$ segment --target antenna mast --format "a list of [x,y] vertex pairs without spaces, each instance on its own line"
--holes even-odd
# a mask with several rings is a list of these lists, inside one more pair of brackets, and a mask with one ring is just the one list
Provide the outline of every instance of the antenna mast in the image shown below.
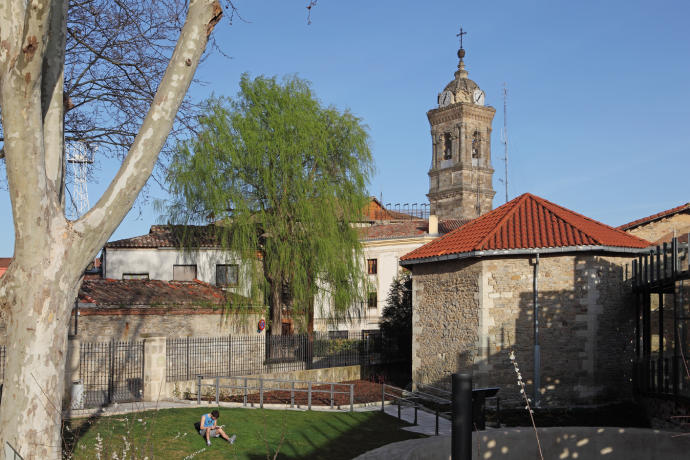
[[505,189],[505,200],[507,203],[509,198],[508,195],[508,146],[507,123],[507,87],[504,81],[503,88],[503,122],[504,126],[501,134],[502,142],[504,145],[504,151],[505,177],[504,181]]
[[72,164],[74,176],[73,200],[75,209],[74,213],[75,220],[85,213],[90,208],[87,187],[87,171],[88,165],[93,163],[93,151],[83,142],[77,141],[67,144],[68,150],[68,155],[67,162]]

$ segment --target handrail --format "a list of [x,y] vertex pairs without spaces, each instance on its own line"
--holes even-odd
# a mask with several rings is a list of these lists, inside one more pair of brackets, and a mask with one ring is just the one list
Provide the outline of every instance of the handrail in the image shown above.
[[[237,389],[244,390],[243,397],[243,406],[247,407],[248,395],[249,390],[259,390],[260,403],[260,408],[263,408],[264,392],[278,390],[287,391],[287,388],[277,387],[265,387],[263,382],[272,382],[291,383],[290,394],[290,407],[294,407],[294,396],[295,392],[305,392],[308,396],[308,410],[312,410],[312,393],[325,393],[330,394],[330,408],[334,409],[334,395],[339,394],[349,394],[350,413],[354,411],[354,384],[350,384],[330,382],[316,382],[295,380],[273,379],[269,379],[246,377],[214,377],[214,384],[204,383],[202,384],[202,380],[209,380],[202,375],[197,375],[197,403],[201,405],[201,389],[202,385],[215,387],[215,400],[218,405],[220,401],[220,389]],[[220,378],[238,380],[242,379],[244,382],[244,386],[224,385],[220,384]],[[335,385],[349,387],[349,391],[335,391]],[[257,387],[247,385],[249,380],[259,380],[259,386]],[[306,383],[308,389],[296,388],[294,383]],[[330,385],[330,390],[313,388],[314,384],[318,386]]]

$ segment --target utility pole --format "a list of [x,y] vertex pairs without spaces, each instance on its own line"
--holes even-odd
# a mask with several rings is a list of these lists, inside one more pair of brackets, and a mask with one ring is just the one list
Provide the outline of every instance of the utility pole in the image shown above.
[[509,199],[508,192],[508,146],[507,123],[507,87],[504,81],[503,88],[503,129],[501,135],[504,146],[504,159],[505,171],[504,175],[505,195],[505,200],[507,203]]

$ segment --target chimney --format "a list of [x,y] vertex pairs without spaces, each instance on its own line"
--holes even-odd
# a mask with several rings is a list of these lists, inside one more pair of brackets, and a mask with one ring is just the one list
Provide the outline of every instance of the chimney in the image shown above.
[[429,235],[438,235],[438,216],[433,214],[429,216],[428,227],[428,231]]

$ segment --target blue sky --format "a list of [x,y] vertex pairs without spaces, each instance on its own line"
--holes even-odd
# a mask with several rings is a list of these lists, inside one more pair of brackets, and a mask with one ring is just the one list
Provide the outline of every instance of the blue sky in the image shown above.
[[[689,201],[690,145],[690,4],[685,1],[474,1],[351,1],[320,0],[312,11],[312,24],[307,25],[307,0],[235,0],[246,23],[236,19],[231,26],[224,22],[215,29],[216,40],[230,59],[214,53],[201,66],[196,75],[206,83],[192,88],[192,97],[200,100],[212,94],[235,96],[241,73],[272,75],[296,74],[312,82],[314,91],[323,103],[350,110],[368,124],[377,171],[369,192],[391,203],[425,203],[432,146],[426,112],[435,106],[437,93],[451,80],[457,64],[458,30],[461,26],[468,32],[464,41],[469,75],[486,93],[486,104],[496,107],[492,144],[496,208],[504,203],[501,131],[503,123],[502,83],[508,86],[509,194],[511,198],[528,191],[610,225],[618,225]],[[142,199],[111,238],[117,239],[146,233],[158,217]],[[118,166],[106,161],[89,187],[90,202],[94,204]],[[5,225],[0,243],[0,257],[13,254],[12,226]],[[0,191],[0,215],[11,216],[7,191]],[[152,186],[149,196],[164,198],[163,192]]]

